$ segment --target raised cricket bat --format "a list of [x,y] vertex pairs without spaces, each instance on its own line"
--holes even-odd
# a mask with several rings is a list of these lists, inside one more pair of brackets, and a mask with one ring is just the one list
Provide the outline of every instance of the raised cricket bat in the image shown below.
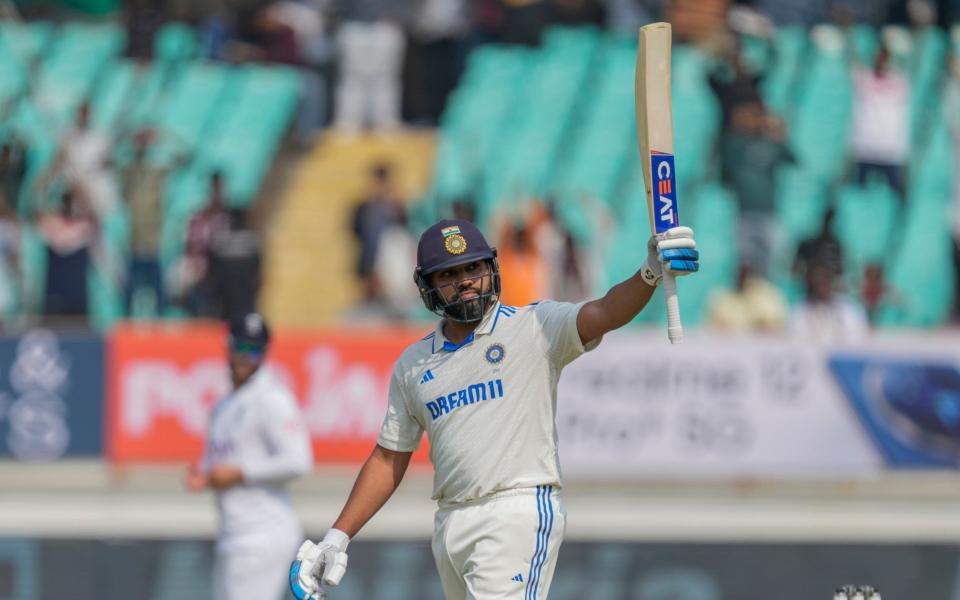
[[[653,23],[640,28],[635,81],[635,102],[638,139],[652,235],[661,235],[668,229],[679,226],[675,177],[671,98],[671,25],[667,23]],[[663,280],[668,322],[668,337],[673,344],[682,342],[683,334],[675,277],[664,270]]]

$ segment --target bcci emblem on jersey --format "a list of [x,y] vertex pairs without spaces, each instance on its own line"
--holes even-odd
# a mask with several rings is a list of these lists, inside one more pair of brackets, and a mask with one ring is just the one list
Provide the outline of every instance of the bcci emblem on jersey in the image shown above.
[[505,358],[505,350],[502,344],[497,343],[488,347],[485,352],[485,357],[488,362],[492,364],[498,364]]

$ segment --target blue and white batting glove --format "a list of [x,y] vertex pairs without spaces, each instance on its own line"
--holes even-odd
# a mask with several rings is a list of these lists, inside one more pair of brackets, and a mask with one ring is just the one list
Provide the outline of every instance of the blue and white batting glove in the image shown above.
[[323,600],[327,597],[324,585],[334,587],[339,584],[345,572],[348,561],[346,550],[350,540],[344,532],[331,528],[320,543],[315,544],[307,540],[302,544],[290,569],[289,582],[292,593],[299,600]]
[[641,277],[649,285],[654,287],[661,282],[664,267],[675,276],[687,275],[699,270],[699,253],[696,249],[696,243],[693,237],[693,230],[688,227],[674,227],[657,236],[652,236],[648,241],[648,256],[640,270]]

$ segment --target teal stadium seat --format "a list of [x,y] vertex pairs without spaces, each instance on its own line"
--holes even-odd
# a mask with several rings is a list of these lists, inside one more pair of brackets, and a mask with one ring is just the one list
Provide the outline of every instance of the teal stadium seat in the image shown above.
[[955,271],[952,264],[952,244],[948,214],[941,196],[935,193],[925,193],[911,200],[904,227],[898,231],[898,252],[888,264],[887,275],[889,283],[895,291],[895,297],[883,305],[878,317],[882,326],[935,327],[943,324],[949,315],[955,287]]
[[97,77],[109,59],[119,54],[123,47],[125,36],[119,25],[112,24],[94,25],[71,23],[59,27],[54,35],[54,40],[44,60],[37,79],[33,99],[48,125],[60,128],[72,123],[76,109],[84,98],[91,92]]
[[170,165],[179,155],[193,153],[203,144],[210,126],[215,119],[215,112],[224,105],[226,100],[223,96],[230,73],[230,68],[220,65],[196,62],[185,66],[179,74],[170,91],[170,98],[160,110],[153,123],[160,133],[160,141],[151,149],[150,158],[158,164]]
[[766,103],[773,111],[783,116],[790,116],[795,108],[795,100],[798,75],[801,71],[801,64],[809,49],[808,39],[805,29],[794,26],[777,29],[774,35],[774,58],[771,62],[767,73],[761,84],[761,92]]
[[[606,40],[600,48],[588,88],[592,91],[590,100],[581,104],[571,129],[564,153],[557,162],[548,192],[564,204],[578,205],[585,196],[611,205],[615,200],[614,194],[628,164],[639,164],[636,134],[632,79],[636,58],[635,43]],[[589,239],[589,232],[581,234]]]
[[672,95],[675,153],[678,158],[676,163],[677,179],[685,185],[698,181],[706,176],[713,149],[713,142],[718,132],[720,123],[720,109],[707,80],[709,65],[708,58],[693,46],[676,45],[672,53]]
[[838,202],[835,226],[835,231],[845,250],[845,267],[848,281],[855,286],[860,284],[865,266],[871,263],[883,264],[890,256],[891,249],[897,247],[901,240],[897,226],[900,218],[898,201],[894,192],[885,183],[881,184],[875,180],[863,188],[852,186],[842,187],[838,193]]
[[165,25],[157,32],[154,42],[154,60],[164,63],[180,63],[198,57],[199,47],[197,36],[194,30],[186,24],[174,22]]
[[508,115],[523,93],[519,83],[527,76],[530,54],[527,49],[499,46],[484,46],[472,52],[468,59],[465,73],[459,86],[451,95],[441,121],[441,139],[434,165],[434,176],[429,194],[438,207],[470,194],[479,187],[484,165],[499,151],[498,140]]
[[[842,40],[834,47],[827,44],[814,45],[798,90],[798,107],[789,126],[791,146],[798,156],[801,166],[826,182],[834,182],[842,174],[846,164],[847,143],[852,111],[852,84],[847,59],[844,54]],[[838,36],[838,32],[823,30]]]
[[483,202],[494,211],[501,205],[529,195],[542,196],[546,188],[548,178],[572,121],[574,107],[582,95],[583,86],[596,51],[599,34],[593,29],[553,29],[546,34],[543,48],[530,57],[531,63],[529,77],[523,82],[524,92],[506,116],[506,121],[498,142],[500,151],[487,163],[488,167],[483,174]]

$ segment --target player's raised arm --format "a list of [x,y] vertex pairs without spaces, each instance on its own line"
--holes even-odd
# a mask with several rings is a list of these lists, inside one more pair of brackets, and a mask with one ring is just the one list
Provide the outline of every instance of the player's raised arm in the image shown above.
[[648,303],[657,285],[661,282],[664,268],[675,276],[686,275],[699,269],[699,256],[691,228],[679,227],[669,230],[660,236],[652,236],[648,241],[648,257],[636,274],[611,288],[603,297],[584,304],[577,316],[577,328],[582,342],[586,344],[630,322]]

